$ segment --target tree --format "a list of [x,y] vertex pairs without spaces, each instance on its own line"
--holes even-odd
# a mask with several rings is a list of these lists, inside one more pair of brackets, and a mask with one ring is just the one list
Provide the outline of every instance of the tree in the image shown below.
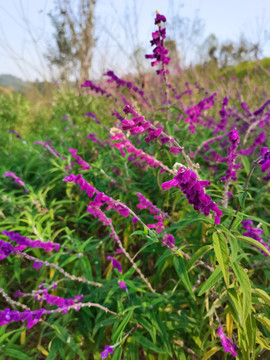
[[60,74],[60,80],[66,80],[78,70],[79,78],[75,77],[79,84],[83,83],[85,80],[89,79],[93,56],[93,52],[96,40],[94,36],[94,14],[97,0],[57,0],[54,12],[49,14],[55,31],[54,38],[56,42],[55,47],[49,46],[47,58],[52,67],[56,66]]

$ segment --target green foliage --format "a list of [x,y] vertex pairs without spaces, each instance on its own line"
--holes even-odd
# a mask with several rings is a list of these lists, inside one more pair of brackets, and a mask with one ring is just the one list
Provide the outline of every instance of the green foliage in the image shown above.
[[[79,311],[71,310],[66,314],[57,313],[48,315],[29,330],[23,323],[13,323],[0,327],[0,358],[21,359],[99,359],[105,345],[116,345],[111,359],[194,359],[192,352],[202,359],[224,360],[224,352],[216,332],[220,322],[226,335],[238,343],[238,359],[252,360],[264,352],[269,355],[270,323],[270,298],[268,293],[270,277],[269,259],[261,254],[260,249],[268,254],[266,247],[254,239],[243,235],[242,221],[249,219],[262,226],[265,243],[269,235],[269,215],[270,208],[269,185],[262,178],[261,169],[256,167],[246,192],[244,186],[253,158],[241,157],[242,167],[238,172],[238,179],[229,186],[234,195],[226,209],[219,205],[223,212],[222,223],[216,226],[213,219],[195,211],[181,191],[175,188],[165,192],[160,188],[163,182],[170,180],[172,176],[151,167],[135,166],[114,147],[108,146],[108,132],[84,113],[93,112],[105,127],[114,128],[115,119],[111,114],[112,110],[122,111],[122,105],[110,98],[78,94],[71,90],[61,89],[55,93],[53,103],[33,113],[33,104],[20,95],[0,95],[0,123],[3,140],[1,144],[1,178],[6,171],[12,171],[22,178],[29,190],[29,195],[8,178],[3,178],[0,188],[0,230],[13,230],[32,239],[56,242],[61,245],[59,252],[45,252],[40,249],[27,249],[28,254],[57,265],[74,276],[101,283],[99,288],[83,282],[64,279],[51,294],[68,298],[83,294],[83,302],[99,304],[119,315],[114,315],[94,306],[82,307]],[[170,215],[165,221],[165,230],[159,234],[110,210],[106,214],[110,217],[123,246],[154,289],[152,292],[127,257],[116,253],[116,244],[109,236],[108,228],[86,211],[89,200],[84,192],[76,185],[61,181],[69,173],[82,174],[85,179],[100,191],[127,204],[130,209],[139,214],[144,224],[154,224],[155,218],[148,210],[138,210],[136,191],[142,193],[158,207]],[[1,260],[0,269],[0,286],[14,300],[14,292],[18,289],[26,293],[36,290],[41,283],[51,284],[63,278],[58,270],[43,266],[38,270],[33,269],[32,262],[18,255]],[[174,136],[188,153],[195,152],[202,143],[212,137],[212,130],[198,126],[194,135],[189,131],[187,123],[183,121],[185,114],[178,102],[170,107],[166,117],[166,107],[151,109],[136,103],[145,118],[162,124],[170,136]],[[200,164],[199,174],[203,180],[211,180],[211,185],[206,191],[217,204],[222,201],[224,188],[220,180],[227,168],[227,163],[215,163],[215,172],[204,157],[210,154],[206,151],[196,153],[196,159]],[[176,162],[185,162],[181,154],[175,156],[155,141],[147,145],[141,136],[137,142],[130,136],[134,145],[161,161],[171,169]],[[240,109],[240,101],[237,97],[237,86],[241,86],[244,98],[257,108],[265,101],[262,90],[254,97],[240,80],[230,88],[235,108]],[[78,150],[78,154],[91,165],[91,169],[82,171],[77,162],[70,168],[74,159],[68,151],[71,147]],[[41,307],[54,308],[48,304],[40,303],[30,296],[17,300],[33,310]],[[175,250],[168,249],[160,240],[165,231],[175,237]],[[55,157],[34,141],[49,141],[57,152],[66,158]],[[123,274],[119,274],[106,259],[108,255],[117,258],[123,267]],[[209,115],[219,122],[220,103],[215,108],[207,110]],[[182,101],[190,105],[202,98],[193,87],[194,96],[190,103],[186,94]],[[89,133],[95,133],[105,147],[86,138]],[[219,144],[213,142],[212,149],[225,157],[227,149],[220,149]],[[218,85],[221,101],[224,82],[209,85],[208,91]],[[8,129],[15,129],[26,141],[18,140]],[[125,281],[128,292],[119,287],[118,280]],[[11,306],[1,297],[2,309]],[[256,81],[255,70],[249,81]],[[232,228],[229,223],[236,216]],[[249,142],[255,140],[252,132]],[[240,202],[240,210],[234,214]]]

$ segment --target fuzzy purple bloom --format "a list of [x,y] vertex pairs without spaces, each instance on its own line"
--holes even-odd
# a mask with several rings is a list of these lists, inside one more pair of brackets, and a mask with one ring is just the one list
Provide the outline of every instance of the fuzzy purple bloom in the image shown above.
[[127,290],[127,285],[126,287],[125,281],[118,281],[118,285],[119,285],[121,289]]
[[101,359],[104,359],[109,356],[109,352],[111,354],[113,354],[113,348],[107,345],[106,345],[104,350],[105,351],[101,352]]
[[42,146],[46,149],[49,150],[50,153],[56,157],[59,157],[63,159],[64,160],[65,160],[67,159],[63,156],[62,156],[57,152],[55,150],[52,146],[50,142],[46,142],[36,141],[33,143],[38,144]]
[[60,245],[55,243],[49,242],[45,242],[38,240],[32,240],[20,235],[20,234],[13,231],[4,230],[3,232],[2,230],[2,234],[7,236],[9,237],[11,241],[15,241],[19,245],[19,249],[17,249],[21,251],[23,250],[27,247],[36,248],[41,248],[45,250],[46,252],[51,251],[53,250],[58,251],[60,247]]
[[9,177],[13,178],[15,183],[16,183],[20,186],[24,187],[25,189],[25,193],[29,193],[29,191],[26,187],[24,182],[22,181],[20,177],[16,177],[18,176],[14,173],[9,171],[10,172],[6,172],[3,176],[4,177]]
[[170,57],[166,56],[169,52],[169,50],[164,47],[164,41],[166,37],[166,28],[161,28],[161,22],[166,22],[166,19],[164,15],[160,15],[157,11],[157,14],[155,20],[155,25],[158,25],[158,30],[152,33],[152,40],[150,41],[151,45],[152,46],[156,46],[153,51],[153,54],[149,54],[145,55],[146,60],[147,59],[151,59],[155,60],[151,62],[151,66],[161,65],[161,69],[157,70],[157,74],[160,74],[165,76],[166,73],[169,73],[169,71],[164,69],[166,64],[167,66],[170,62]]
[[[253,227],[253,221],[249,219],[245,221],[242,221],[242,225],[246,228],[247,232],[243,233],[244,236],[250,237],[257,241],[261,244],[270,252],[270,248],[268,246],[262,239],[261,235],[262,235],[264,231],[262,229]],[[257,248],[265,257],[268,257],[269,255],[261,249]],[[253,247],[254,247],[254,245],[250,245]]]
[[184,167],[180,167],[176,176],[171,180],[162,184],[162,189],[167,190],[173,187],[179,187],[186,196],[189,204],[192,204],[195,210],[199,211],[205,215],[209,216],[211,209],[215,215],[215,223],[218,224],[220,223],[220,217],[222,216],[222,212],[212,200],[210,196],[204,192],[203,188],[210,185],[210,181],[198,181],[195,173],[189,170]]
[[77,156],[77,152],[78,150],[71,148],[68,150],[71,154],[73,158],[74,157],[77,161],[77,162],[81,167],[82,165],[82,170],[87,170],[91,169],[91,166],[78,155]]
[[226,336],[223,331],[222,327],[221,325],[217,331],[217,332],[221,340],[221,343],[226,353],[232,352],[231,353],[232,355],[236,357],[237,357],[236,349],[237,351],[238,349],[237,345],[233,343],[233,342],[230,338],[226,337]]
[[120,263],[115,259],[109,256],[107,256],[107,259],[111,261],[112,261],[113,267],[113,268],[118,269],[121,274],[122,272],[122,268]]

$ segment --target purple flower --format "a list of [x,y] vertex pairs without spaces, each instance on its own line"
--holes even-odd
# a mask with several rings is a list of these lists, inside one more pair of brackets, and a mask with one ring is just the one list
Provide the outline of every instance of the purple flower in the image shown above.
[[107,259],[111,261],[112,261],[113,267],[113,268],[118,269],[121,274],[122,272],[122,268],[120,263],[115,259],[109,256],[107,256]]
[[63,156],[62,156],[57,152],[55,150],[52,146],[50,142],[51,141],[47,142],[36,141],[33,143],[38,144],[42,146],[46,149],[49,150],[50,153],[56,157],[59,157],[63,159],[63,160],[67,159]]
[[15,252],[15,249],[12,244],[6,242],[2,240],[0,240],[0,260],[5,258],[6,257],[10,255],[10,254]]
[[165,65],[168,65],[170,61],[170,57],[166,56],[169,52],[169,50],[164,47],[164,41],[166,37],[166,30],[165,28],[161,28],[161,22],[166,22],[166,19],[164,15],[161,15],[157,12],[155,20],[155,25],[158,25],[158,30],[152,33],[152,40],[150,41],[151,45],[152,46],[156,46],[153,51],[153,54],[146,54],[145,57],[147,59],[151,59],[155,60],[151,62],[151,66],[161,65],[161,69],[157,70],[157,74],[160,74],[165,76],[166,73],[169,73],[169,71],[165,69]]
[[49,242],[45,242],[38,240],[32,240],[22,236],[18,233],[13,232],[15,231],[9,231],[6,230],[2,231],[2,234],[7,236],[9,237],[11,241],[16,241],[19,246],[21,251],[22,250],[28,246],[32,248],[43,248],[46,252],[54,250],[58,251],[60,247],[60,245],[55,243]]
[[26,187],[24,182],[20,179],[22,178],[16,177],[18,176],[14,173],[9,171],[10,172],[6,172],[3,176],[4,177],[9,177],[14,178],[14,182],[18,184],[20,186],[24,187],[25,189],[25,193],[29,193],[29,191]]
[[106,345],[104,350],[101,354],[101,359],[104,359],[109,356],[109,352],[111,354],[113,354],[113,348],[107,345]]
[[99,93],[103,94],[101,95],[106,95],[106,97],[108,97],[113,96],[105,90],[100,87],[99,85],[95,85],[91,80],[87,80],[87,81],[84,82],[86,83],[81,84],[81,87],[88,87],[92,90],[98,94]]
[[226,336],[223,331],[222,327],[221,325],[217,331],[217,332],[220,337],[221,341],[221,343],[226,353],[232,352],[231,353],[232,355],[236,357],[237,357],[236,349],[237,351],[238,349],[237,345],[233,343],[233,342],[230,338],[226,337]]
[[175,245],[175,239],[173,235],[165,233],[163,238],[162,241],[163,244],[168,247],[171,248]]
[[82,170],[86,170],[91,169],[91,166],[79,156],[78,157],[77,152],[78,150],[71,148],[68,151],[71,153],[72,157],[76,158],[77,162],[81,167],[82,165]]
[[155,20],[155,25],[157,25],[161,22],[166,22],[166,18],[165,16],[160,14],[157,12]]
[[[259,228],[252,227],[253,223],[253,221],[249,219],[245,221],[242,221],[242,225],[246,228],[247,232],[243,233],[244,236],[250,237],[257,241],[261,244],[270,252],[270,250],[266,243],[263,241],[261,235],[263,234],[263,230]],[[258,248],[258,249],[265,257],[270,256],[262,250]],[[253,245],[250,246],[254,247]]]
[[118,281],[118,285],[119,285],[121,289],[127,290],[127,287],[124,281]]
[[14,133],[15,137],[19,139],[23,142],[25,142],[25,140],[21,137],[19,133],[12,129],[8,130],[8,132]]
[[[261,166],[261,171],[264,172],[268,171],[268,170],[270,167],[270,149],[266,147],[262,147],[260,150],[260,156],[262,156],[262,158],[259,162],[259,163]],[[269,174],[270,176],[270,172],[269,170]]]
[[189,204],[192,204],[195,210],[199,211],[205,215],[209,216],[211,209],[215,215],[215,223],[218,224],[220,223],[220,217],[222,216],[222,212],[212,200],[210,196],[204,192],[203,188],[209,186],[211,182],[205,181],[198,181],[195,173],[189,170],[184,167],[180,167],[176,176],[171,180],[162,184],[162,189],[167,190],[173,187],[179,187],[184,194],[185,194]]

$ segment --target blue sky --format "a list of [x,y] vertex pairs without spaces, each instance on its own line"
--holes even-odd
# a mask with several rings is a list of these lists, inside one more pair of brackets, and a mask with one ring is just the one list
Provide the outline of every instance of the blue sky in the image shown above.
[[[151,52],[149,45],[151,34],[155,29],[153,22],[156,10],[165,15],[168,21],[168,30],[167,35],[173,37],[173,30],[170,26],[170,20],[177,14],[194,20],[195,12],[204,23],[204,29],[199,40],[201,41],[213,32],[221,41],[239,39],[241,32],[251,41],[263,40],[263,34],[269,23],[270,17],[270,0],[166,0],[98,0],[96,16],[97,20],[96,32],[98,39],[97,48],[95,52],[93,68],[93,76],[98,76],[100,69],[110,68],[121,73],[130,69],[128,55],[135,46],[140,45],[147,52]],[[49,75],[43,55],[46,51],[47,45],[52,43],[52,28],[47,13],[54,8],[54,0],[11,0],[0,2],[0,74],[9,73],[23,78],[32,80]],[[270,44],[263,41],[263,55],[270,56]],[[27,21],[33,35],[30,35],[27,29]],[[135,15],[134,4],[136,4],[137,17]],[[122,50],[118,49],[121,43]]]

